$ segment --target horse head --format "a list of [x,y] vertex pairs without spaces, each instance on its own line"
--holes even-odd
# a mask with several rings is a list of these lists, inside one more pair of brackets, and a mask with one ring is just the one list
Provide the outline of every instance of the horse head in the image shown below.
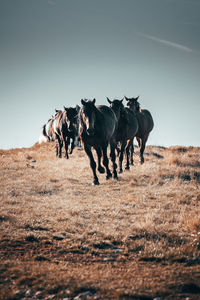
[[66,115],[66,121],[68,129],[69,132],[73,132],[77,124],[77,117],[78,113],[76,107],[70,107],[68,108],[64,106],[64,112]]
[[139,96],[135,98],[127,98],[125,95],[125,99],[127,102],[127,107],[128,107],[134,111],[135,111],[135,112],[140,110],[140,103],[138,101]]
[[90,100],[85,99],[84,101],[83,99],[81,100],[82,106],[80,113],[81,121],[83,125],[85,128],[86,132],[89,136],[93,136],[95,132],[95,115],[96,107],[95,105],[96,99]]
[[121,100],[114,99],[112,102],[107,96],[107,100],[110,105],[110,106],[114,112],[117,118],[118,121],[119,119],[119,118],[123,116],[124,110],[123,99]]

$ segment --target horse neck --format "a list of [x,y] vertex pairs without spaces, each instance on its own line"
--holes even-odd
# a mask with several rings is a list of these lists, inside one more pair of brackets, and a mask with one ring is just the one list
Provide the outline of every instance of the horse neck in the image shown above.
[[101,122],[104,117],[103,118],[103,113],[99,110],[98,109],[95,105],[94,109],[95,117],[95,123],[99,121]]
[[60,118],[61,121],[64,125],[66,123],[67,117],[67,116],[65,109],[62,113],[62,114]]
[[123,110],[122,108],[118,114],[116,114],[117,122],[119,123],[125,118],[126,112],[126,111],[124,107]]

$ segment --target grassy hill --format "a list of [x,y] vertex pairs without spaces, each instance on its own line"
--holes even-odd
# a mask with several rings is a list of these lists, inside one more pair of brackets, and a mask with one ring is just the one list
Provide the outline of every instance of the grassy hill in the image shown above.
[[0,150],[0,180],[1,184],[0,195],[1,202],[0,217],[0,261],[0,299],[101,299],[153,299],[157,297],[164,299],[199,299],[200,295],[200,153],[199,147],[172,147],[168,148],[148,146],[145,153],[145,163],[140,166],[138,148],[134,154],[135,164],[131,169],[120,174],[118,182],[112,179],[107,181],[104,174],[99,174],[100,186],[92,186],[92,173],[84,150],[76,148],[69,160],[55,158],[54,143],[35,144],[32,148]]

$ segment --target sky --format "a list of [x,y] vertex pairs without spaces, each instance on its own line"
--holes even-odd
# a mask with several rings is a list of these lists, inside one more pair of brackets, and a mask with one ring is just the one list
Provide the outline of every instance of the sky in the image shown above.
[[0,149],[7,149],[19,147],[29,147],[38,141],[42,127],[53,114],[55,109],[63,109],[63,105],[70,106],[77,104],[81,105],[81,98],[96,99],[96,104],[103,104],[108,105],[106,98],[114,99],[122,99],[124,95],[130,98],[139,96],[141,107],[149,110],[153,117],[155,125],[146,144],[170,147],[174,145],[193,146],[200,146],[200,0],[68,0],[0,0],[0,106],[2,125],[0,132]]

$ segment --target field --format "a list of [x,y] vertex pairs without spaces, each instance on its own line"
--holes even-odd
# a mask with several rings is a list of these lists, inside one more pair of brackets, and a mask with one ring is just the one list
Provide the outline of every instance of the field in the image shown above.
[[92,186],[92,174],[87,157],[82,149],[75,149],[69,160],[56,158],[53,143],[36,144],[30,148],[14,149],[6,151],[0,149],[0,180],[1,184],[0,197],[1,201],[0,216],[0,299],[156,299],[200,299],[200,152],[200,148],[176,146],[167,148],[148,146],[145,152],[145,163],[141,166],[139,162],[138,148],[135,149],[134,164],[131,169],[120,174],[118,182],[112,179],[107,181],[104,174],[99,174],[100,186]]

